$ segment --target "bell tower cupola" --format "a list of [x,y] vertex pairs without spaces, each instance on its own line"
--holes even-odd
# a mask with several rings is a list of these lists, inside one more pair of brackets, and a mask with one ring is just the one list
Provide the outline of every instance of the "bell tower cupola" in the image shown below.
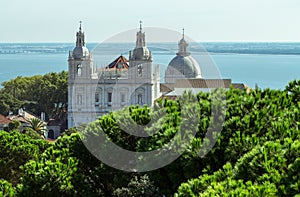
[[83,31],[82,30],[82,23],[80,20],[80,25],[79,30],[76,34],[76,46],[73,50],[72,56],[74,59],[78,59],[85,58],[89,56],[89,50],[86,48],[85,43],[85,35]]
[[71,80],[77,78],[83,78],[87,79],[92,77],[93,71],[93,62],[92,57],[88,49],[85,45],[85,35],[83,31],[82,30],[82,23],[80,20],[79,30],[76,34],[76,45],[72,52],[71,50],[69,53],[69,60],[68,58],[69,66],[69,80]]
[[142,30],[142,21],[140,21],[140,26],[139,30],[136,35],[136,45],[133,51],[130,51],[129,57],[129,61],[152,61],[152,54],[150,50],[146,47],[145,34]]

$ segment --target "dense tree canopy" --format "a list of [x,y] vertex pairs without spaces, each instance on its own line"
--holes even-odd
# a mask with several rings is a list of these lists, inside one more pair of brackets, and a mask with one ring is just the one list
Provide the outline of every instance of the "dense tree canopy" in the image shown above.
[[20,177],[22,177],[25,171],[19,167],[23,165],[32,159],[36,159],[39,155],[43,153],[50,144],[44,140],[37,140],[33,139],[26,134],[22,134],[17,131],[11,131],[7,132],[3,131],[0,131],[0,179],[4,179],[16,185],[16,184],[20,183]]
[[17,112],[20,107],[25,103],[21,101],[20,101],[10,94],[6,93],[3,89],[0,89],[0,110],[1,114],[6,115],[8,115],[10,111]]
[[2,83],[2,89],[0,89],[0,110],[3,115],[7,115],[9,111],[12,111],[17,114],[17,110],[21,107],[25,108],[38,115],[42,112],[46,112],[47,117],[51,117],[55,116],[62,107],[66,107],[67,101],[67,89],[68,85],[67,83],[68,73],[65,71],[58,73],[53,72],[46,74],[42,76],[38,75],[30,77],[22,77],[20,76],[16,78]]
[[[300,124],[299,81],[294,81],[287,85],[286,90],[256,89],[250,91],[233,89],[227,90],[216,90],[219,94],[200,93],[196,95],[187,93],[177,100],[158,100],[153,108],[132,106],[117,112],[112,112],[85,126],[78,128],[72,128],[68,131],[54,143],[34,139],[27,135],[16,132],[0,132],[0,146],[1,159],[0,186],[1,192],[9,196],[150,196],[282,196],[292,196],[300,194],[300,141],[299,130]],[[173,162],[162,168],[146,172],[127,172],[115,169],[98,160],[90,151],[106,147],[101,141],[97,141],[99,134],[104,134],[117,145],[131,151],[149,151],[164,147],[168,142],[175,137],[174,144],[180,148],[184,136],[191,139],[191,143],[184,147],[185,151]],[[217,136],[216,127],[210,125],[213,120],[222,120],[222,130]],[[220,97],[226,95],[214,103],[223,107],[224,114],[218,112],[212,107],[212,103],[216,101],[214,97]],[[204,156],[200,158],[199,153],[204,145],[212,145],[212,149]],[[133,136],[137,130],[154,134],[149,137]],[[86,149],[85,142],[90,142],[93,146]],[[191,130],[196,128],[197,133],[191,137]],[[211,138],[204,139],[210,129]],[[125,131],[124,127],[130,128],[131,135]],[[196,118],[197,122],[191,122],[189,118]],[[108,152],[105,156],[110,157],[115,156]],[[162,112],[164,116],[160,119]]]

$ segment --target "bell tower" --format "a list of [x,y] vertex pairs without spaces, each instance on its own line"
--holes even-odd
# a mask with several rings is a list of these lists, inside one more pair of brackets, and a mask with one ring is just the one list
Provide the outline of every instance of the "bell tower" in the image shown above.
[[85,36],[83,31],[82,30],[82,25],[80,20],[80,23],[79,30],[76,34],[76,47],[71,51],[69,53],[68,63],[69,79],[72,83],[75,79],[91,79],[93,72],[93,60],[91,55],[88,49],[86,48],[85,43]]
[[[81,114],[80,115],[81,111],[85,111],[90,110],[91,106],[91,100],[89,95],[91,95],[92,79],[93,73],[95,72],[93,68],[93,59],[91,54],[85,45],[85,35],[82,29],[82,25],[80,20],[79,30],[76,34],[76,45],[73,51],[69,51],[68,64],[68,124],[68,128],[72,127],[92,119],[90,116],[86,116]],[[77,118],[77,120],[74,119]]]
[[142,29],[142,21],[140,21],[140,26],[139,30],[136,35],[136,45],[134,49],[129,53],[129,64],[130,69],[129,74],[130,78],[135,79],[140,82],[151,82],[152,72],[152,52],[147,48],[145,38],[145,34]]
[[149,106],[153,105],[155,99],[157,99],[159,95],[159,65],[153,66],[152,52],[148,48],[146,44],[145,34],[142,27],[142,22],[141,20],[138,32],[136,34],[136,45],[134,49],[129,53],[129,66],[128,77],[132,87],[134,90],[131,96],[130,100],[132,105],[138,104],[142,106],[146,104]]

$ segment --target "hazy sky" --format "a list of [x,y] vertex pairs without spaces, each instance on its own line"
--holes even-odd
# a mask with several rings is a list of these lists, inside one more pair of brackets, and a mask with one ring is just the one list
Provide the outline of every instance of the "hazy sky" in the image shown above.
[[120,32],[139,27],[139,20],[143,20],[143,25],[147,27],[161,27],[179,31],[184,27],[188,36],[198,41],[300,41],[300,0],[110,0],[106,1],[98,0],[0,0],[0,42],[74,42],[75,33],[78,29],[78,22],[82,19],[87,42],[100,42]]

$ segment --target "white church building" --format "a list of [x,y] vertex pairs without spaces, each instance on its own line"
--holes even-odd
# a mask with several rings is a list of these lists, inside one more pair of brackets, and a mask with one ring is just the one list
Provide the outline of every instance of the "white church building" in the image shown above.
[[69,53],[68,64],[69,75],[68,88],[68,128],[96,120],[97,117],[112,111],[120,109],[125,106],[138,104],[152,106],[155,100],[161,96],[160,89],[159,66],[152,66],[152,54],[146,46],[145,35],[142,31],[142,26],[137,34],[136,45],[134,49],[130,52],[128,61],[123,55],[119,57],[105,68],[99,70],[94,68],[92,55],[86,47],[84,33],[80,25],[77,35],[76,46],[73,51]]
[[165,84],[161,84],[160,79],[159,65],[152,65],[152,53],[146,46],[145,34],[140,23],[140,28],[136,35],[136,45],[134,49],[130,51],[128,60],[122,55],[116,58],[114,61],[104,68],[99,69],[94,66],[93,57],[89,50],[85,46],[85,36],[80,23],[79,30],[76,35],[76,46],[73,50],[69,52],[68,65],[69,78],[68,79],[68,128],[91,122],[95,120],[102,115],[131,105],[152,106],[155,100],[163,96],[167,97],[169,95],[176,96],[175,92],[176,88],[185,89],[182,79],[189,79],[192,87],[200,90],[203,89],[220,87],[220,83],[225,84],[225,88],[229,88],[232,85],[240,88],[244,88],[244,84],[232,84],[230,79],[214,79],[206,80],[202,79],[201,71],[197,62],[191,55],[188,49],[189,44],[184,37],[184,32],[182,38],[178,44],[178,52],[175,57],[171,60],[165,72]]

